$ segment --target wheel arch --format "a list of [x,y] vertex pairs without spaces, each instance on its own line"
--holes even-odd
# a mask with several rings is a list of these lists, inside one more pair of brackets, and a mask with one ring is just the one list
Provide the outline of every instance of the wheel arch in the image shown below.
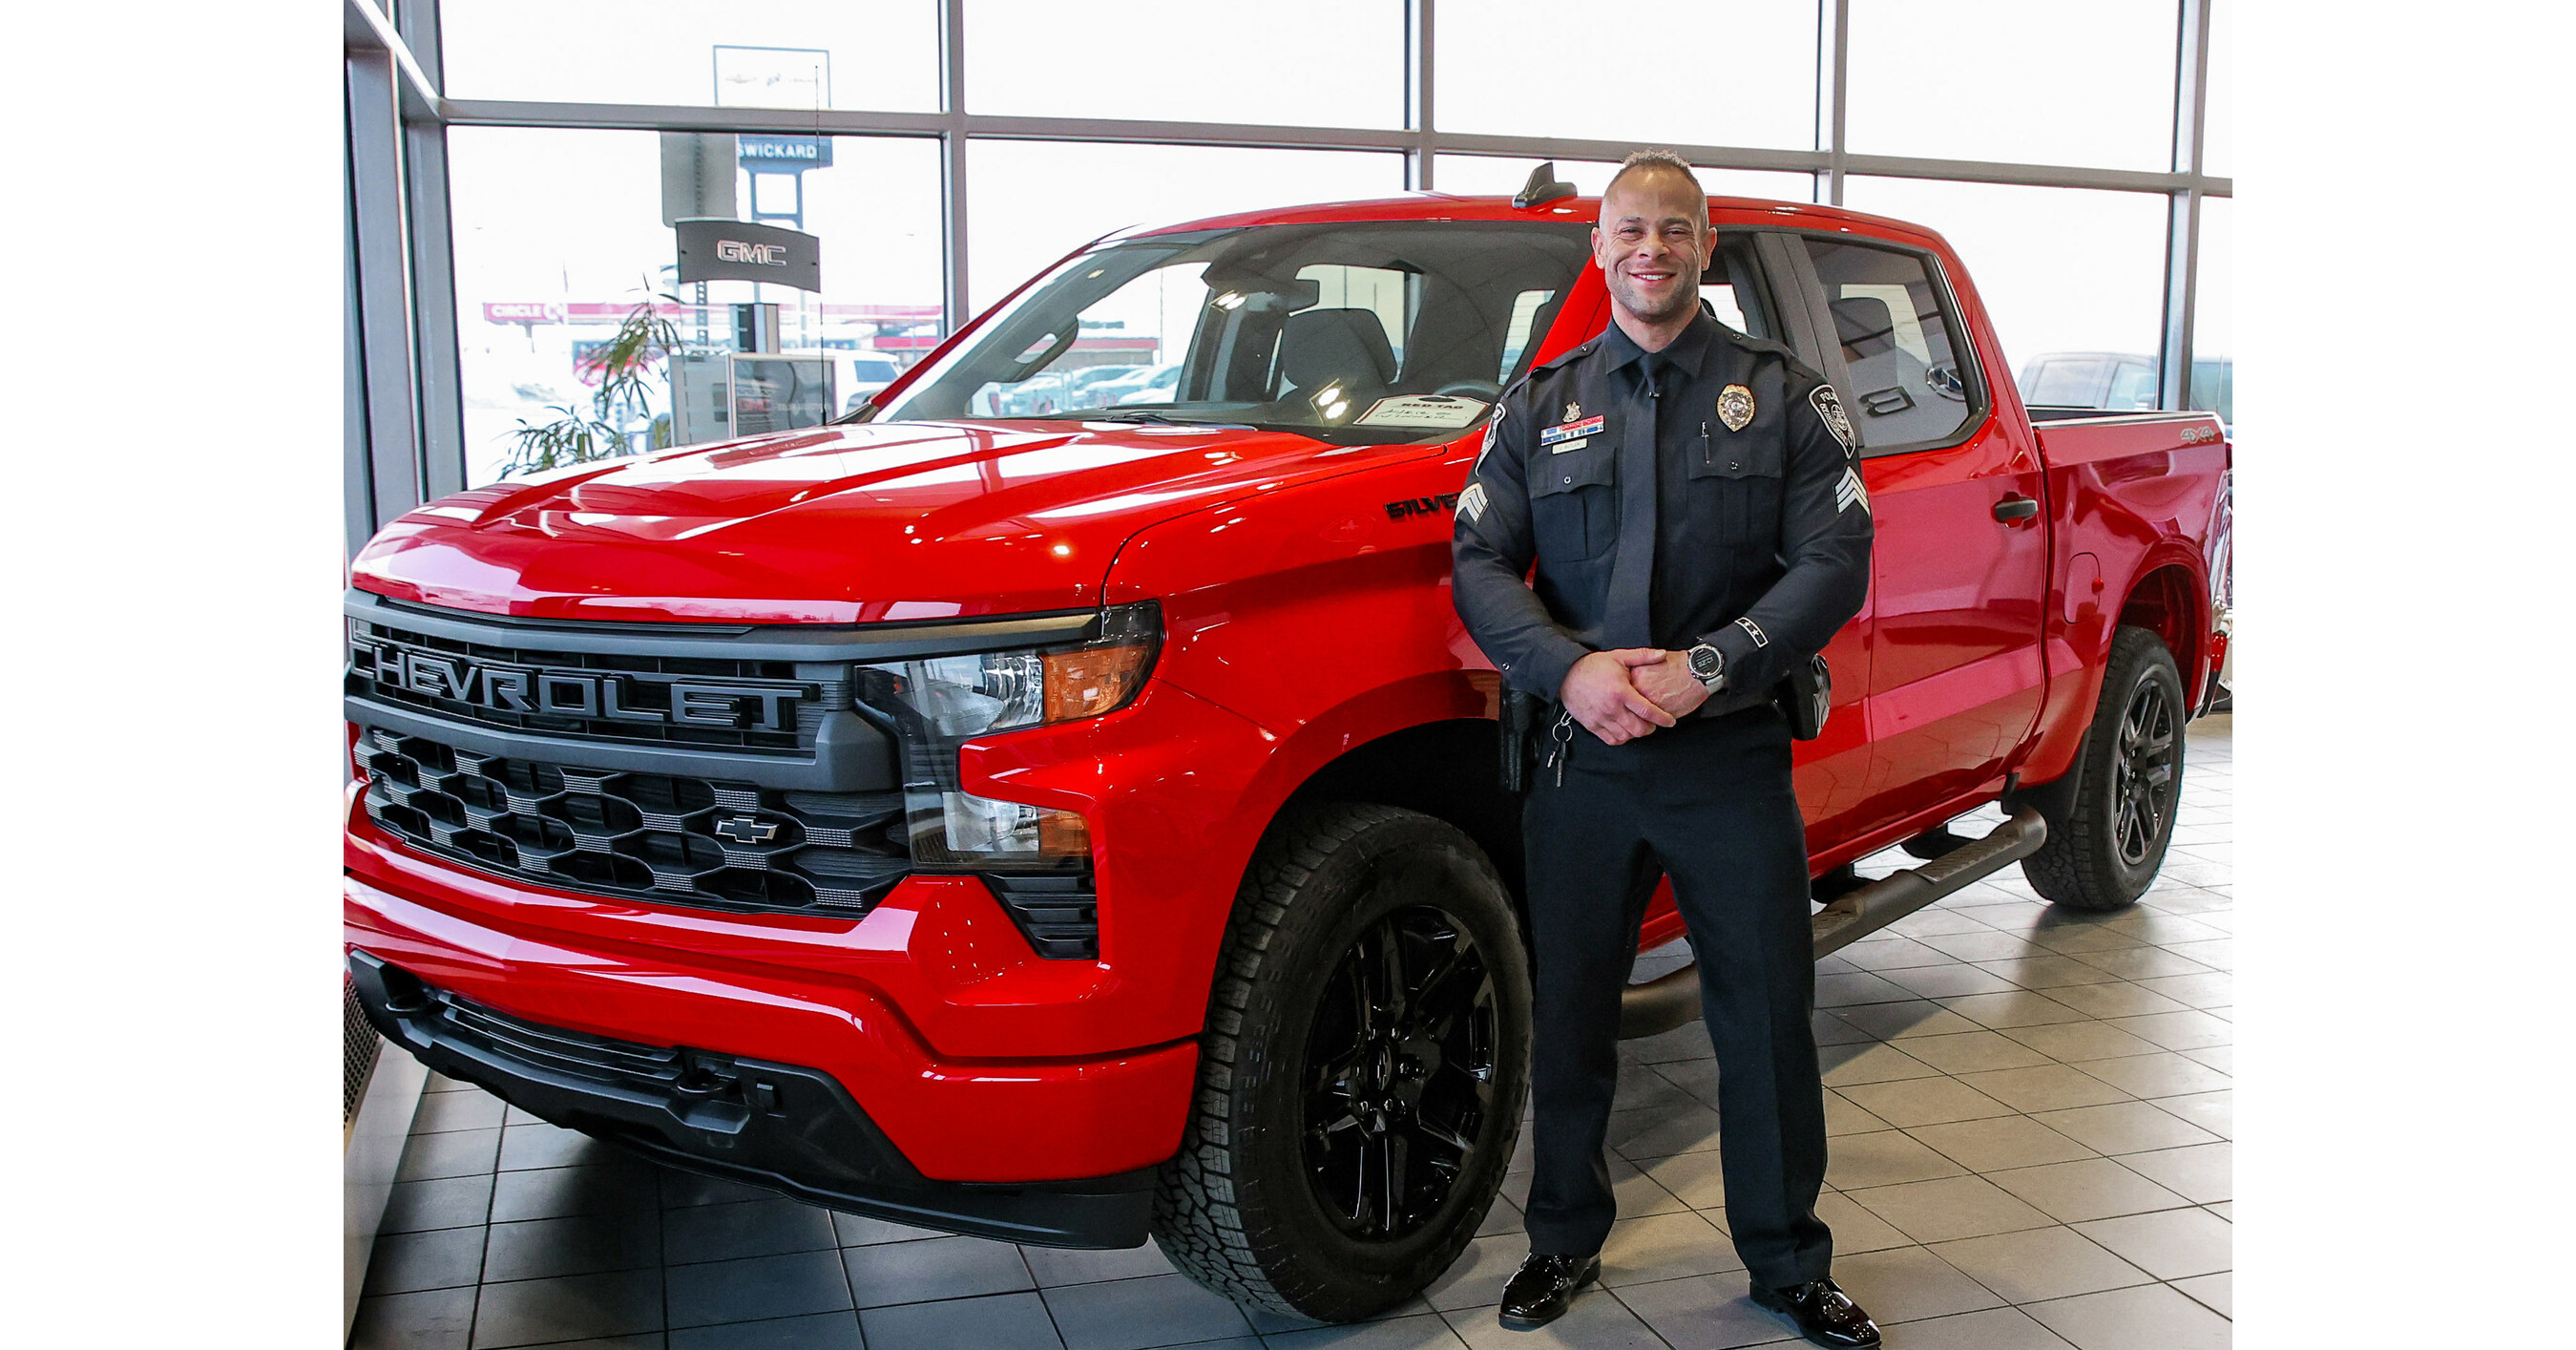
[[1522,871],[1519,799],[1503,791],[1499,781],[1500,728],[1494,718],[1470,717],[1418,723],[1356,745],[1316,769],[1283,804],[1282,813],[1305,803],[1332,801],[1370,802],[1420,812],[1459,828],[1484,850],[1526,920],[1526,899]]
[[2197,688],[2205,673],[2200,668],[2207,658],[2211,617],[2207,588],[2192,560],[2178,555],[2151,556],[2124,596],[2114,627],[2135,626],[2153,633],[2165,644],[2188,690]]
[[1453,670],[1413,676],[1352,695],[1286,736],[1249,797],[1271,804],[1262,831],[1264,839],[1300,806],[1329,801],[1372,802],[1421,812],[1460,828],[1486,852],[1525,918],[1518,798],[1504,792],[1499,781],[1499,680],[1492,672]]

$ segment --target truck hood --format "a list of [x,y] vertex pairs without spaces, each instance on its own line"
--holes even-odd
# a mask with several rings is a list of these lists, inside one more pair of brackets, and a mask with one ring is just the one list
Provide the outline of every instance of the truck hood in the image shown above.
[[1290,433],[1092,422],[908,422],[813,429],[568,469],[452,495],[408,513],[387,527],[352,562],[353,584],[391,598],[455,609],[540,618],[642,621],[868,623],[1046,611],[1095,606],[1119,546],[1146,526],[1238,497],[1423,452],[1424,446],[1336,447]]

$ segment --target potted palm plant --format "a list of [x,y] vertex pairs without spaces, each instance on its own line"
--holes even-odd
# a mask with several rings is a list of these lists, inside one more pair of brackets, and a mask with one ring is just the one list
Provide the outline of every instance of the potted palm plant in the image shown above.
[[548,407],[556,419],[539,425],[520,420],[502,476],[520,475],[628,454],[637,449],[626,426],[639,417],[648,418],[651,449],[671,445],[670,414],[653,412],[652,379],[663,384],[667,403],[667,360],[681,345],[677,327],[658,312],[658,303],[680,304],[676,296],[654,293],[648,285],[610,339],[581,362],[582,372],[600,377],[586,408],[572,404]]

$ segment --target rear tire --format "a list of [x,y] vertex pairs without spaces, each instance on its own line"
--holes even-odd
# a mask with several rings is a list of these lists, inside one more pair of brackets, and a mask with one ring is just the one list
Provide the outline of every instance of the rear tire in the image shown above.
[[1256,854],[1239,893],[1211,996],[1197,1092],[1180,1150],[1157,1178],[1153,1236],[1179,1271],[1241,1303],[1330,1322],[1360,1318],[1411,1298],[1447,1269],[1484,1220],[1514,1148],[1526,1093],[1531,1001],[1528,962],[1512,900],[1489,859],[1464,833],[1430,816],[1374,804],[1325,804],[1283,820]]
[[2116,630],[2101,694],[2080,761],[2081,777],[2073,805],[2062,822],[2053,821],[2045,844],[2022,864],[2024,875],[2038,895],[2070,910],[2109,912],[2133,904],[2153,882],[2170,843],[2184,762],[2184,723],[2187,709],[2176,664],[2159,638],[2146,629],[2125,626]]

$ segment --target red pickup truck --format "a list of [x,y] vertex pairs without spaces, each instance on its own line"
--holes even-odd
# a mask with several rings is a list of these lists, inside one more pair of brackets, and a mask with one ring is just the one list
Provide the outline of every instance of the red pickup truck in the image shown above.
[[[1457,621],[1448,591],[1453,508],[1501,388],[1609,322],[1586,239],[1595,201],[1433,196],[1253,213],[1115,236],[1065,258],[836,425],[578,467],[445,497],[393,522],[355,559],[348,606],[345,941],[372,1023],[435,1068],[652,1158],[861,1214],[1029,1243],[1129,1247],[1155,1236],[1183,1271],[1244,1301],[1331,1320],[1390,1306],[1435,1279],[1478,1226],[1499,1187],[1521,1119],[1530,1015],[1516,800],[1501,786],[1498,680]],[[1830,646],[1832,717],[1797,753],[1825,953],[2014,860],[2052,901],[2094,910],[2134,901],[2163,859],[2190,717],[2223,655],[2210,600],[2230,534],[2228,443],[2205,414],[2031,416],[1961,263],[1932,231],[1829,207],[1713,198],[1720,247],[1703,294],[1724,323],[1787,344],[1845,393],[1878,535],[1869,603]],[[1623,1030],[1648,1034],[1696,1015],[1687,973],[1632,988]],[[999,416],[1014,388],[1046,373],[1059,412]],[[2009,823],[1966,841],[1944,823],[2001,798]],[[1850,864],[1899,843],[1925,863],[1873,880]],[[1074,373],[1150,349],[1152,379]],[[1668,895],[1646,921],[1646,946],[1679,936]]]

